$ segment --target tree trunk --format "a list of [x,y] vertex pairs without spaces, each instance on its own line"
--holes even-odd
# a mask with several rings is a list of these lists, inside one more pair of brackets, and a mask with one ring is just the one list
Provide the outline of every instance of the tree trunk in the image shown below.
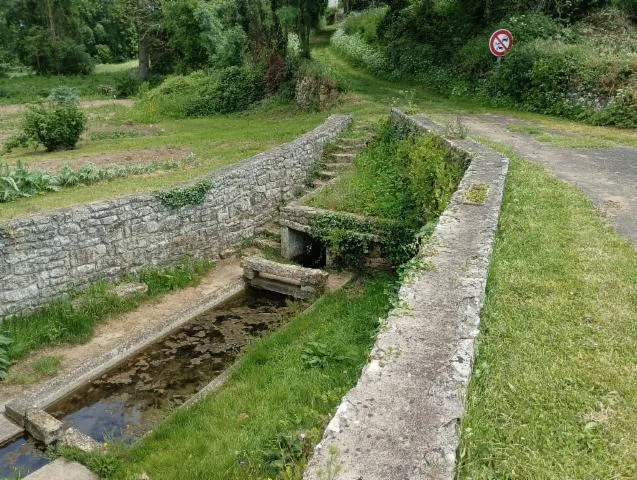
[[150,57],[147,42],[142,38],[140,38],[138,48],[138,54],[139,64],[138,75],[141,80],[145,80],[148,78],[150,67]]

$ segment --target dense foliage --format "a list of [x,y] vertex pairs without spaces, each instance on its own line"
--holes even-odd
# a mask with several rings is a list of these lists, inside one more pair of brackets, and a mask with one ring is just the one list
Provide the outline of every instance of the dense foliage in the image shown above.
[[[414,76],[445,94],[477,97],[489,103],[506,106],[513,105],[537,112],[565,116],[598,124],[611,124],[626,127],[637,127],[637,28],[631,23],[630,16],[634,11],[634,2],[612,2],[626,9],[608,8],[610,2],[601,0],[561,1],[544,2],[539,6],[522,0],[501,5],[484,2],[417,0],[388,1],[389,7],[374,8],[348,17],[343,27],[333,37],[332,44],[344,56],[378,74],[389,76]],[[488,40],[491,33],[499,27],[507,27],[514,35],[515,47],[500,65],[488,50]]]
[[363,214],[366,218],[354,217],[348,214],[333,213],[319,217],[312,226],[312,234],[325,243],[330,253],[337,261],[350,265],[359,263],[361,257],[368,255],[374,245],[380,245],[383,255],[396,266],[403,264],[415,253],[414,235],[426,224],[435,221],[446,207],[448,201],[455,190],[467,165],[466,156],[450,147],[439,137],[432,134],[405,136],[387,121],[381,125],[378,138],[355,159],[355,170],[341,177],[341,181],[323,188],[309,201],[310,205],[335,211]]

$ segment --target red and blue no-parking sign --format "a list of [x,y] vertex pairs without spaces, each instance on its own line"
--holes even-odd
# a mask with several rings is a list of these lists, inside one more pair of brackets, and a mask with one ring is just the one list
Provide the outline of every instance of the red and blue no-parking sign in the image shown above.
[[513,45],[513,37],[510,31],[506,29],[499,29],[492,34],[490,38],[489,45],[491,53],[497,57],[504,57],[511,49]]

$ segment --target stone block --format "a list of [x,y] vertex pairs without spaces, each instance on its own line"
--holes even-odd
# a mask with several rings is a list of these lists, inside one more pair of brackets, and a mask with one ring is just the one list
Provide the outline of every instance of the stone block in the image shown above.
[[80,450],[88,453],[96,451],[100,449],[100,444],[91,437],[74,428],[69,428],[64,430],[59,437],[59,441],[61,444],[76,448]]
[[36,408],[30,408],[26,410],[24,425],[25,429],[37,440],[47,445],[48,445],[58,440],[63,425],[61,421],[58,420],[43,410]]

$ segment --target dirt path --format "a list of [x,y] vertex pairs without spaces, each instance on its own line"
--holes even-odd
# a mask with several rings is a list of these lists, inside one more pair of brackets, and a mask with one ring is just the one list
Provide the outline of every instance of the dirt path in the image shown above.
[[[580,187],[584,192],[598,207],[614,227],[637,247],[637,149],[623,146],[606,149],[582,148],[562,148],[540,143],[531,134],[512,132],[506,128],[522,122],[506,116],[486,114],[487,115],[465,116],[461,117],[461,121],[473,134],[481,136],[511,148],[523,157],[541,164],[546,167],[557,177]],[[530,121],[523,124],[533,125]]]
[[[108,105],[118,105],[127,107],[131,107],[134,105],[134,101],[130,99],[107,99],[103,100],[96,100],[82,101],[80,105],[82,108],[86,108],[97,107]],[[22,111],[26,108],[26,104],[11,104],[9,105],[0,105],[0,113],[18,113]]]
[[[0,383],[0,404],[4,404],[11,398],[36,385],[11,384],[17,379],[32,372],[34,363],[40,358],[52,355],[59,356],[62,360],[62,367],[58,374],[67,372],[89,359],[115,347],[131,334],[150,327],[158,323],[164,318],[190,305],[227,283],[238,279],[242,276],[243,272],[238,259],[234,258],[218,262],[214,270],[209,274],[196,286],[187,288],[167,294],[157,299],[149,301],[133,311],[119,316],[98,326],[94,336],[88,343],[77,345],[66,345],[47,348],[30,355],[25,359],[12,366],[8,381]],[[42,383],[51,379],[47,377],[38,383]]]

